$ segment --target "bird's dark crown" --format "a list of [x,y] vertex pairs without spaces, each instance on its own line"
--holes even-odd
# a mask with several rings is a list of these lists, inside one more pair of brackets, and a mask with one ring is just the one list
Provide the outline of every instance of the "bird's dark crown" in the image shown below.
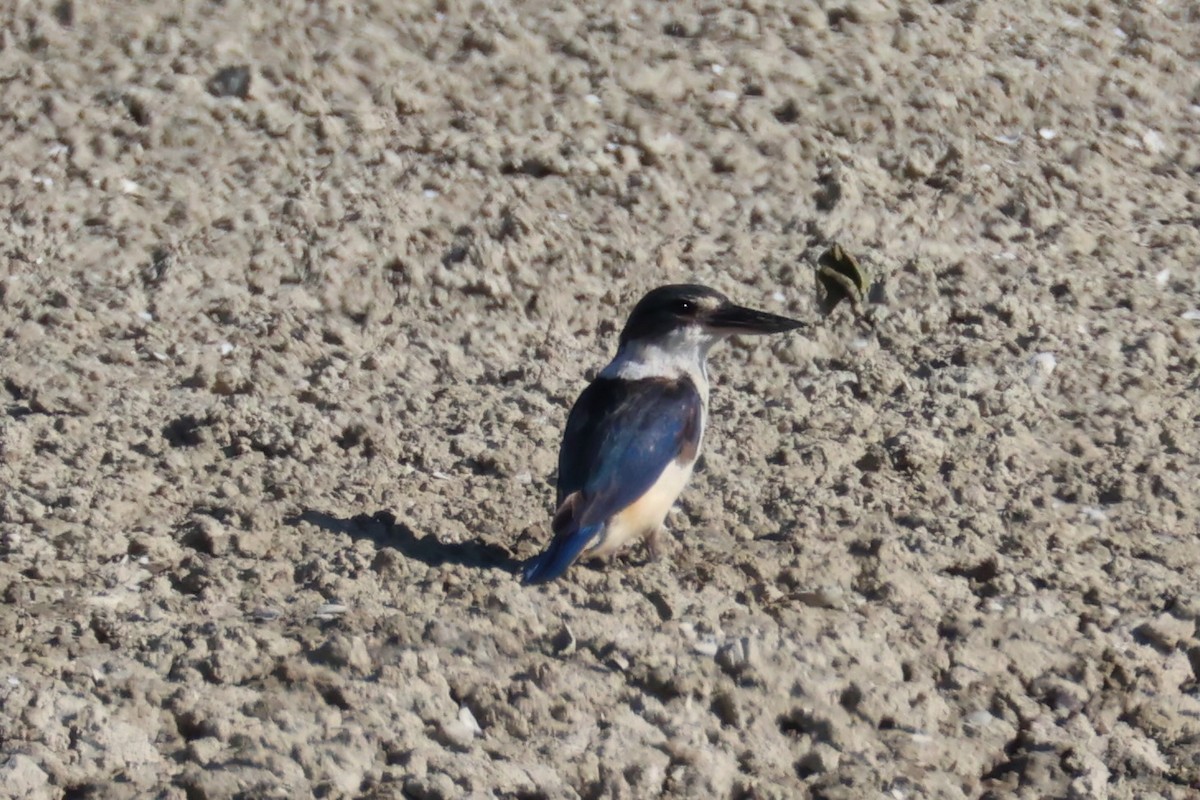
[[712,288],[697,284],[673,284],[659,287],[647,293],[633,309],[620,337],[621,344],[633,340],[657,337],[687,325],[701,324],[717,310],[729,306],[730,302],[726,296]]

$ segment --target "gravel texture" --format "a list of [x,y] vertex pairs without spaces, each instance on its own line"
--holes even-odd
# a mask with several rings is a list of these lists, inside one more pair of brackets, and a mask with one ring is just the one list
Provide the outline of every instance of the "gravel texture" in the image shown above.
[[[1200,786],[1200,77],[1200,14],[1195,3],[818,3],[98,2],[19,0],[0,12],[0,489],[0,787],[15,798],[650,798],[1196,798]],[[813,321],[802,335],[732,342],[713,354],[713,415],[701,468],[671,518],[670,557],[648,565],[638,552],[538,589],[520,587],[514,569],[548,540],[557,444],[570,402],[611,355],[623,316],[646,288],[680,279],[709,283],[741,302]],[[875,278],[870,327],[848,312],[819,315],[812,257],[836,240]]]

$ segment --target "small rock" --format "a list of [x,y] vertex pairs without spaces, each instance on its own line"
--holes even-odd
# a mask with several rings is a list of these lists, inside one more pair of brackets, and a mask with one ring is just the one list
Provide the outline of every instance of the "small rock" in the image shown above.
[[206,86],[209,93],[216,97],[234,97],[244,100],[248,98],[251,79],[250,67],[243,65],[224,67],[212,76]]
[[733,535],[740,541],[747,542],[755,540],[757,534],[754,528],[744,524],[739,524],[733,527]]
[[570,655],[576,651],[576,640],[569,626],[564,624],[561,630],[551,639],[551,644],[556,654],[564,656]]
[[26,755],[18,753],[13,755],[0,765],[0,785],[3,785],[6,795],[16,798],[39,798],[51,796],[48,788],[49,776],[34,759]]
[[1134,637],[1140,643],[1149,645],[1162,652],[1169,652],[1175,649],[1179,642],[1189,640],[1196,630],[1193,622],[1179,619],[1169,613],[1163,613],[1154,619],[1143,623],[1133,630]]
[[963,716],[963,723],[965,728],[977,730],[981,730],[987,727],[996,719],[990,712],[983,710],[978,710]]
[[752,653],[749,638],[744,638],[727,644],[718,651],[715,659],[718,665],[729,675],[736,676],[752,665],[751,661]]
[[742,647],[744,664],[749,667],[753,668],[758,666],[760,661],[760,655],[759,648],[755,641],[748,637],[743,637],[741,641]]
[[349,610],[347,606],[336,603],[327,603],[318,607],[314,612],[312,617],[320,620],[327,620],[334,619],[343,615]]
[[1029,364],[1035,369],[1048,374],[1054,371],[1057,365],[1057,360],[1053,353],[1047,352],[1040,352],[1029,358]]
[[334,635],[313,652],[313,659],[336,668],[348,667],[361,672],[367,672],[371,667],[371,659],[363,639],[356,636],[350,637],[340,633]]
[[213,517],[201,514],[194,516],[182,539],[183,544],[205,554],[218,556],[223,555],[229,550],[230,539],[223,525]]
[[231,396],[237,394],[243,394],[249,392],[249,384],[242,372],[236,366],[216,371],[209,389],[215,394],[222,396]]
[[828,609],[844,609],[846,605],[844,592],[840,587],[828,586],[809,591],[801,591],[795,595],[795,599],[808,607]]
[[434,739],[444,746],[461,751],[469,750],[472,746],[476,735],[475,731],[458,719],[448,722],[439,724],[434,734]]
[[1153,154],[1158,154],[1164,151],[1166,147],[1165,140],[1160,132],[1151,128],[1145,132],[1142,137],[1142,143],[1146,150]]
[[604,663],[613,670],[624,673],[628,671],[631,665],[629,660],[619,653],[613,653]]
[[215,737],[203,736],[188,743],[188,755],[191,760],[202,765],[207,765],[216,760],[225,748],[225,744]]
[[929,154],[918,151],[913,151],[908,155],[904,167],[904,175],[911,180],[922,180],[932,175],[936,167],[935,163]]
[[258,607],[251,612],[251,619],[256,622],[260,623],[264,623],[273,621],[281,616],[281,612],[276,609],[268,607]]
[[475,736],[481,736],[483,731],[476,718],[470,708],[464,705],[459,707],[458,718],[459,722],[465,726]]
[[1028,363],[1028,368],[1025,380],[1027,386],[1036,391],[1044,388],[1050,376],[1057,366],[1057,360],[1053,353],[1047,352],[1040,352],[1029,358]]

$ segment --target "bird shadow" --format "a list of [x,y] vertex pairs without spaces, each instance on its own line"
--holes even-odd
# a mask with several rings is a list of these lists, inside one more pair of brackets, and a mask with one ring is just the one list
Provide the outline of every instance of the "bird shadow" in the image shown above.
[[384,546],[394,548],[406,557],[431,566],[460,565],[476,569],[494,569],[512,573],[518,572],[522,562],[516,559],[502,546],[475,540],[458,543],[441,542],[433,535],[419,536],[407,525],[398,521],[390,511],[379,511],[373,514],[359,514],[346,519],[315,510],[307,510],[288,519],[288,524],[295,526],[305,522],[332,533],[344,533],[356,539],[367,539],[379,547]]

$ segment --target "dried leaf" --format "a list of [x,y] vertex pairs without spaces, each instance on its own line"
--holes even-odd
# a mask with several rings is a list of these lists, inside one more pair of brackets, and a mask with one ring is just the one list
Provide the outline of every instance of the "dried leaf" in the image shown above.
[[834,244],[817,259],[816,276],[822,291],[821,311],[828,316],[844,300],[849,299],[856,310],[861,308],[869,288],[869,282],[865,272],[854,257],[844,251],[839,244]]

